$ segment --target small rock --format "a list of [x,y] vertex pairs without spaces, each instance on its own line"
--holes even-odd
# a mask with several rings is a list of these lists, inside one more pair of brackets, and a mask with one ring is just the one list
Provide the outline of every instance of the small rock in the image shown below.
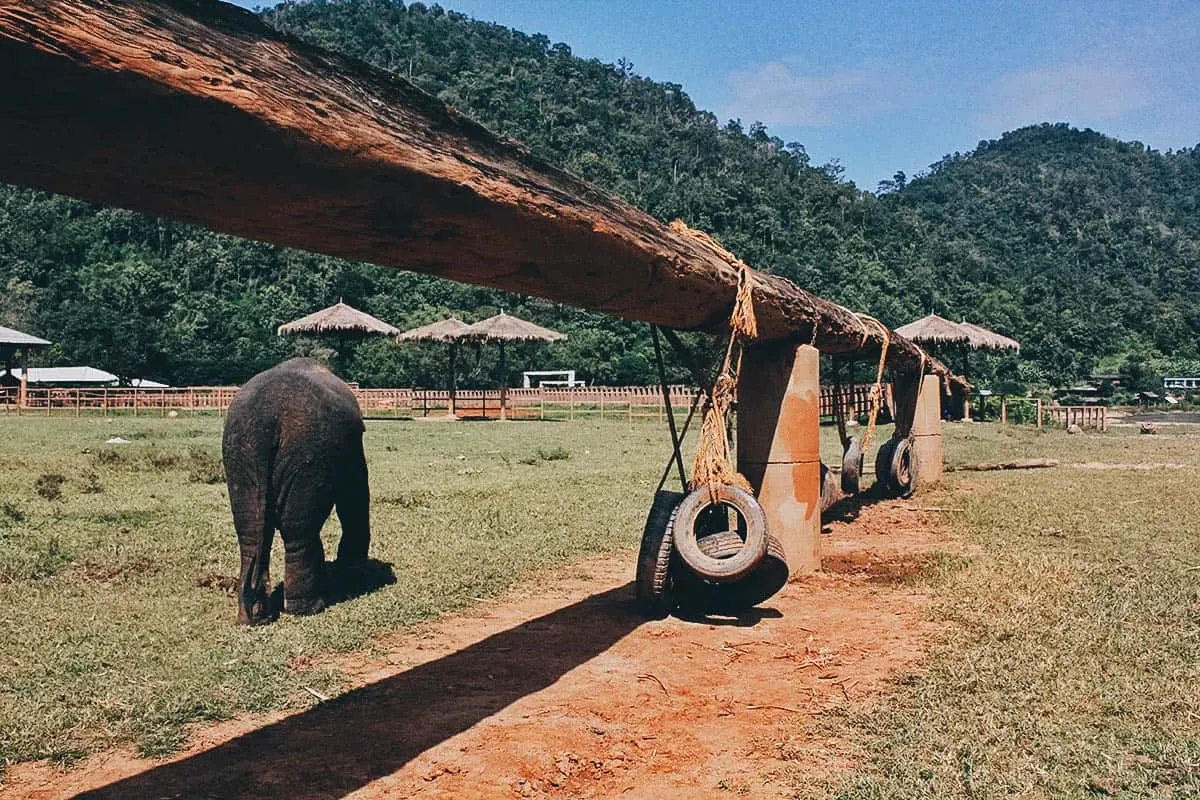
[[113,437],[106,440],[105,444],[126,444],[131,442],[126,439],[119,437]]

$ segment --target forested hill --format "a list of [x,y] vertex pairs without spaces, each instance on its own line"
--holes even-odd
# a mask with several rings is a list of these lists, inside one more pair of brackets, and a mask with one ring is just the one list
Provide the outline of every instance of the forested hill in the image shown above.
[[[963,315],[1023,340],[1029,380],[1066,380],[1085,373],[1102,357],[1111,369],[1129,353],[1195,359],[1200,323],[1197,205],[1200,157],[1195,151],[1164,155],[1089,133],[1051,125],[1019,131],[933,166],[929,175],[906,184],[902,176],[879,197],[842,180],[836,165],[811,166],[801,144],[781,142],[760,125],[724,124],[692,103],[681,86],[641,79],[629,63],[611,65],[575,58],[568,46],[416,3],[350,0],[283,5],[264,14],[280,30],[393,70],[492,128],[666,221],[677,217],[712,233],[748,262],[897,326],[932,309],[949,316]],[[574,367],[593,383],[651,381],[652,363],[645,327],[525,298],[243,241],[174,223],[0,186],[0,321],[56,340],[55,358],[178,383],[236,382],[290,354],[297,343],[275,339],[275,326],[341,298],[402,328],[456,313],[473,320],[500,307],[571,335],[536,358],[536,367]],[[363,345],[342,371],[366,384],[433,385],[441,379],[437,348],[401,348],[377,340]],[[468,382],[492,380],[493,361],[476,362]]]
[[925,305],[947,316],[979,319],[1023,341],[1023,373],[1027,381],[1042,382],[1102,371],[1200,373],[1200,147],[1166,154],[1060,124],[1024,128],[981,144],[972,154],[949,156],[931,167],[929,174],[883,196],[867,236],[878,245],[884,260],[909,275],[911,289]]

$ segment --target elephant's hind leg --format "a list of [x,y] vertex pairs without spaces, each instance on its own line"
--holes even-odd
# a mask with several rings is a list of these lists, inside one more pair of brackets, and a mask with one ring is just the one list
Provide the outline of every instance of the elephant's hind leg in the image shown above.
[[257,625],[273,621],[277,615],[277,609],[270,603],[270,553],[275,530],[266,516],[264,498],[243,498],[235,504],[238,508],[235,519],[241,558],[241,567],[238,585],[238,623],[245,625]]
[[282,530],[285,550],[284,606],[286,612],[301,615],[320,613],[327,606],[323,594],[325,587],[325,569],[324,552],[319,525],[316,529]]
[[336,502],[337,513],[342,531],[338,547],[337,560],[340,565],[352,566],[366,562],[370,543],[369,512],[369,494],[366,462],[360,453],[356,463],[344,480]]

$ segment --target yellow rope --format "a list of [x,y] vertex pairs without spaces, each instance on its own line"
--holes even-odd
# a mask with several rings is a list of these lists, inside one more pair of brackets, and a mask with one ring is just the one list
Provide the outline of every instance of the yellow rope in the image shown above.
[[888,349],[890,342],[890,333],[886,326],[874,318],[864,314],[858,316],[873,323],[878,326],[882,337],[881,349],[876,380],[870,391],[871,406],[869,414],[867,430],[864,436],[862,452],[865,453],[869,451],[876,425],[878,413],[882,404],[883,391],[882,382]]
[[758,338],[757,322],[753,302],[754,278],[750,268],[706,233],[691,228],[678,219],[669,224],[672,231],[696,240],[711,249],[721,258],[738,270],[737,290],[730,318],[730,337],[722,367],[710,395],[706,400],[693,473],[689,486],[691,490],[707,484],[715,504],[720,485],[734,485],[751,492],[750,482],[733,467],[729,447],[728,429],[726,420],[737,388],[741,370],[743,341]]
[[735,332],[746,339],[756,339],[758,335],[757,328],[757,322],[752,300],[753,280],[750,268],[739,262],[740,266],[738,281],[738,287],[733,311],[731,312],[730,325]]

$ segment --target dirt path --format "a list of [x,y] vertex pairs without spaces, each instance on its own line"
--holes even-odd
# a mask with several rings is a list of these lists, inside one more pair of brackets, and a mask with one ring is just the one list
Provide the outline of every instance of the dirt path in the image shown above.
[[826,542],[825,573],[793,583],[756,613],[741,619],[643,622],[632,609],[632,555],[590,560],[558,578],[479,606],[472,613],[419,627],[378,644],[386,657],[360,655],[337,660],[360,688],[289,717],[242,719],[196,731],[193,746],[168,762],[139,759],[124,751],[95,757],[66,772],[42,763],[10,769],[0,794],[7,798],[60,798],[91,790],[89,797],[426,798],[696,798],[730,790],[735,797],[768,798],[788,796],[788,780],[850,766],[857,756],[848,742],[819,737],[813,717],[834,707],[872,702],[896,676],[912,669],[938,630],[926,620],[927,598],[905,579],[920,570],[926,553],[939,543],[932,516],[895,502],[865,507],[853,526],[834,522]]

